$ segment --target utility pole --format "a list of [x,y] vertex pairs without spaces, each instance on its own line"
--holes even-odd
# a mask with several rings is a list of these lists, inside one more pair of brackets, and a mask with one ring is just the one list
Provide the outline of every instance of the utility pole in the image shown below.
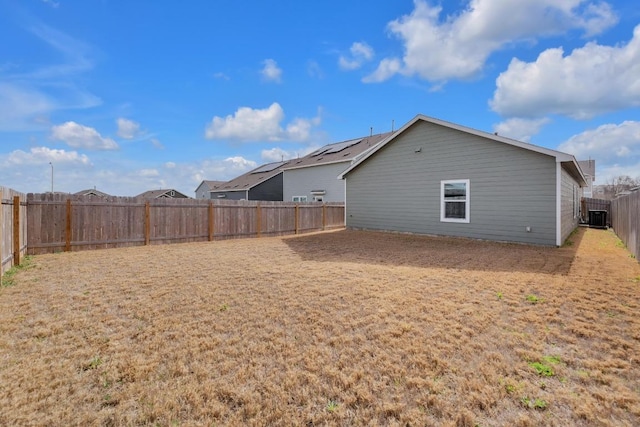
[[53,195],[54,187],[54,168],[52,162],[49,162],[49,163],[51,167],[51,192]]

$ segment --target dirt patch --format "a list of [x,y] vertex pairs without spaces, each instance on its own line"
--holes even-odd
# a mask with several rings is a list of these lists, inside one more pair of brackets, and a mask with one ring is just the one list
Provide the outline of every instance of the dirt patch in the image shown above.
[[560,249],[385,233],[342,231],[301,236],[131,248],[36,256],[29,267],[14,274],[13,286],[0,289],[0,425],[559,425],[640,425],[640,267],[611,231],[581,229]]

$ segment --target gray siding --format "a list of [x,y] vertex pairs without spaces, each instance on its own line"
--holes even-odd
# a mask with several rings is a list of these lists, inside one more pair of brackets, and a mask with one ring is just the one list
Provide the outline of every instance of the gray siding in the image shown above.
[[340,162],[340,163],[321,165],[297,169],[284,170],[284,201],[291,201],[293,196],[307,196],[308,202],[313,200],[312,190],[325,190],[326,192],[323,198],[324,202],[345,202],[345,182],[336,178],[349,167],[350,162]]
[[243,191],[234,191],[214,192],[210,193],[211,195],[211,199],[219,199],[218,195],[224,195],[224,200],[246,200],[247,198],[247,194],[246,190],[241,190]]
[[[549,245],[556,245],[556,167],[555,158],[438,125],[420,121],[407,129],[393,141],[347,175],[346,214],[348,227],[467,237],[503,241],[511,241]],[[470,179],[470,223],[449,223],[440,221],[440,181],[454,179]],[[531,232],[526,232],[526,227],[531,227]]]
[[249,190],[249,200],[274,201],[283,201],[283,174],[280,173],[256,185]]
[[[563,169],[561,171],[561,239],[563,243],[572,231],[578,226],[579,220],[579,214],[577,210],[580,206],[579,202],[581,193],[579,185],[571,176],[568,172]],[[574,206],[574,202],[579,205]]]

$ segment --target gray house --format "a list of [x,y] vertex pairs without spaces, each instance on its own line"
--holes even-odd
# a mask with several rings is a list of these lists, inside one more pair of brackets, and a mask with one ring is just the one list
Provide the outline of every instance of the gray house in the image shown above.
[[576,159],[571,155],[458,125],[419,114],[397,131],[368,151],[338,177],[346,180],[346,225],[350,228],[385,230],[560,246],[579,223],[581,188],[587,184]]
[[586,160],[578,161],[579,166],[580,166],[587,183],[583,190],[583,197],[587,197],[590,198],[594,197],[594,186],[593,184],[596,178],[595,173],[595,160],[590,159]]
[[160,189],[158,190],[153,190],[147,191],[137,195],[135,197],[147,199],[172,198],[188,198],[190,197],[176,190],[172,189]]
[[316,201],[321,202],[345,202],[345,189],[344,182],[336,180],[337,176],[347,169],[352,162],[360,155],[391,134],[385,133],[326,145],[302,158],[292,160],[284,169],[283,188],[283,201],[306,202]]
[[283,168],[290,164],[289,160],[280,162],[268,163],[220,185],[216,185],[214,189],[209,192],[211,199],[248,200],[283,201]]
[[210,199],[210,191],[216,189],[226,182],[225,181],[203,180],[200,185],[196,188],[195,193],[197,199]]

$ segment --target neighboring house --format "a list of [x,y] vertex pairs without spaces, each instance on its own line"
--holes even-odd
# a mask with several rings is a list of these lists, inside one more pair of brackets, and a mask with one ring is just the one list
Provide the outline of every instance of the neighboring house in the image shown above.
[[382,141],[357,160],[338,178],[346,179],[346,227],[351,228],[384,230],[560,246],[579,223],[580,188],[587,185],[575,158],[571,155],[421,115],[418,115],[393,134]]
[[168,198],[188,198],[190,197],[176,190],[172,189],[161,189],[159,190],[154,190],[146,191],[134,197],[149,199]]
[[109,194],[99,191],[95,188],[91,189],[88,189],[79,191],[75,193],[74,194],[74,195],[87,196],[104,197],[102,198],[112,197]]
[[226,182],[224,181],[219,181],[203,180],[201,184],[199,185],[195,191],[196,199],[210,199],[210,191],[216,189]]
[[278,201],[283,201],[283,169],[289,165],[291,161],[282,161],[263,165],[236,178],[222,184],[210,191],[210,199],[247,200]]
[[587,183],[587,186],[583,188],[583,197],[592,198],[594,197],[594,192],[595,170],[595,160],[590,159],[588,160],[577,161],[582,171]]
[[285,201],[304,202],[345,202],[345,187],[343,182],[336,179],[357,157],[392,133],[385,133],[326,145],[302,158],[291,160],[289,165],[284,169],[283,192]]

